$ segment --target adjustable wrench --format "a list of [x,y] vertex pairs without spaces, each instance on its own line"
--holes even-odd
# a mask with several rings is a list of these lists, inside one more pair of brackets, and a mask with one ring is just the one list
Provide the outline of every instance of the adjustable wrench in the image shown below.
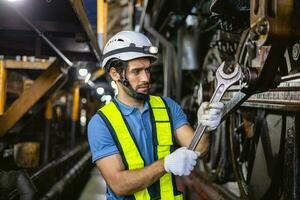
[[[210,98],[210,103],[219,102],[228,88],[235,83],[242,79],[242,72],[241,67],[237,64],[236,64],[233,72],[229,74],[225,73],[224,70],[225,62],[223,62],[218,68],[216,72],[217,87],[216,88],[211,99]],[[195,150],[198,144],[206,130],[207,127],[202,125],[203,124],[198,124],[191,142],[188,148],[188,149],[193,150]]]

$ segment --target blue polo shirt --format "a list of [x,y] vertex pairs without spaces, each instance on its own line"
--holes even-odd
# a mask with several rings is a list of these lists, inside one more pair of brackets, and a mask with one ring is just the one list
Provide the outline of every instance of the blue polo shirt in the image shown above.
[[[115,99],[129,126],[137,142],[137,144],[143,157],[145,160],[145,165],[149,165],[154,162],[152,130],[148,103],[144,103],[144,107],[142,112],[137,108],[128,106],[119,101],[116,97]],[[101,117],[96,113],[89,122],[88,127],[88,139],[90,148],[92,155],[92,161],[94,162],[99,159],[115,154],[118,154],[119,152],[108,129],[105,124]],[[171,99],[167,97],[163,97],[169,108],[171,112],[172,118],[173,131],[179,128],[185,124],[188,124],[187,118],[179,105]],[[107,200],[116,200],[125,199],[122,197],[117,197],[108,187],[107,194]]]

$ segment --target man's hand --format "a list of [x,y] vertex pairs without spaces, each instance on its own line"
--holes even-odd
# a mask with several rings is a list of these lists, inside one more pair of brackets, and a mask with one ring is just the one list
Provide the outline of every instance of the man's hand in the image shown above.
[[167,172],[171,172],[172,174],[182,176],[186,176],[190,174],[196,164],[196,161],[198,157],[200,154],[201,153],[189,150],[185,147],[181,147],[169,155],[165,157],[164,163],[164,167]]
[[197,113],[198,121],[199,124],[200,122],[203,126],[207,126],[208,127],[207,130],[210,131],[211,131],[215,129],[219,126],[221,120],[222,114],[223,108],[224,110],[224,105],[222,102],[218,102],[214,103],[203,102],[200,106]]

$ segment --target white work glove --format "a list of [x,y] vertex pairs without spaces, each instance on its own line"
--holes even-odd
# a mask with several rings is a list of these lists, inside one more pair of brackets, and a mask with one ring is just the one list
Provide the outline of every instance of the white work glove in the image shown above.
[[196,160],[200,154],[201,153],[190,150],[189,151],[186,147],[182,147],[165,157],[164,163],[164,167],[166,171],[171,173],[175,175],[182,176],[186,176],[190,174],[196,164]]
[[221,120],[222,114],[224,108],[224,104],[222,102],[218,102],[214,103],[203,102],[200,106],[197,113],[198,120],[198,124],[200,123],[203,125],[208,127],[207,130],[210,131],[214,130],[215,129],[219,126]]

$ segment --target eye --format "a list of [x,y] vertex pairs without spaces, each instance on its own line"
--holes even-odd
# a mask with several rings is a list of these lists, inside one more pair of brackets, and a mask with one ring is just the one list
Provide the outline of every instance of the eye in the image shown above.
[[140,70],[138,69],[133,69],[132,72],[134,75],[138,75],[140,72]]
[[151,67],[145,69],[146,73],[151,73]]

